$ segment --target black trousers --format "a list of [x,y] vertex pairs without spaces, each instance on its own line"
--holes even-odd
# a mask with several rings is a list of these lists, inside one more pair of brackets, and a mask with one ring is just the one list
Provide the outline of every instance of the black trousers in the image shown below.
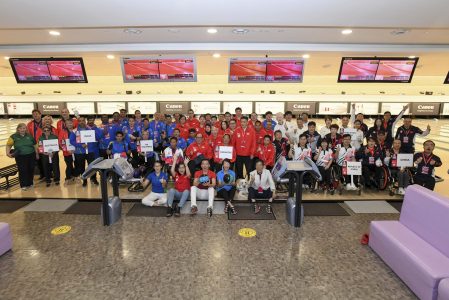
[[18,173],[20,185],[20,187],[27,187],[33,185],[34,170],[36,162],[36,156],[35,152],[30,154],[24,155],[19,155],[15,157],[15,159],[18,169]]
[[66,180],[71,179],[71,178],[76,176],[75,168],[73,159],[72,155],[68,155],[70,156],[64,156],[64,160],[66,165],[65,176],[66,176]]
[[235,162],[236,168],[237,178],[242,179],[244,178],[243,173],[243,166],[245,166],[247,176],[253,169],[253,160],[249,157],[251,156],[237,156],[236,159],[236,164]]
[[228,191],[223,188],[217,192],[217,195],[222,198],[224,198],[225,202],[231,202],[233,201],[236,190],[236,189],[237,188],[233,187]]
[[260,193],[255,189],[253,187],[249,187],[248,190],[248,198],[249,202],[255,201],[256,197],[258,199],[272,199],[273,192],[272,192],[270,188],[264,190]]
[[40,157],[42,161],[46,180],[47,183],[51,183],[51,178],[53,174],[54,183],[55,182],[59,182],[60,180],[59,156],[56,152],[55,153],[52,158],[52,162],[50,163],[49,157],[48,155],[40,154]]
[[331,171],[331,167],[329,167],[326,171],[325,167],[321,166],[318,166],[318,168],[322,177],[323,183],[327,185],[328,185],[329,188],[332,184]]
[[[90,153],[86,154],[75,154],[75,176],[79,176],[83,174],[86,168],[86,162],[88,164],[95,160],[95,153]],[[89,178],[92,180],[96,180],[96,173],[95,173]]]
[[[35,165],[37,164],[37,166],[39,170],[39,172],[40,178],[44,178],[45,176],[44,168],[43,166],[43,162],[40,156],[39,155],[39,159],[37,159]],[[34,174],[34,170],[33,168],[33,172]]]
[[380,180],[382,168],[375,165],[363,165],[362,168],[362,173],[364,178],[364,182],[365,186],[370,186],[371,184],[371,179],[370,179],[374,174],[375,186],[377,187],[379,186],[379,182]]
[[101,157],[105,159],[108,159],[109,158],[107,153],[106,150],[107,149],[99,149],[99,157]]
[[414,183],[422,186],[428,189],[433,191],[435,186],[435,178],[432,176],[430,175],[418,174],[414,176]]

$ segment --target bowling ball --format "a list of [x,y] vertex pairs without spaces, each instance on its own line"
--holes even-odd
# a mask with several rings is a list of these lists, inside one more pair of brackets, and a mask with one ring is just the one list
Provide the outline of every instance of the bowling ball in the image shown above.
[[199,183],[201,184],[208,183],[210,180],[208,176],[209,175],[201,175],[199,178]]
[[139,178],[141,175],[141,170],[138,168],[134,170],[133,175],[134,178]]
[[233,176],[232,176],[229,174],[225,174],[223,178],[223,182],[226,184],[228,184],[232,182],[233,180]]

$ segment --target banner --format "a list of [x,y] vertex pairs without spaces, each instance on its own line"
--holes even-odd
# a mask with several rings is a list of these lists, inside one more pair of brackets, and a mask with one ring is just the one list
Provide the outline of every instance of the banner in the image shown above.
[[221,102],[213,101],[209,101],[211,102],[191,102],[190,105],[191,109],[193,109],[196,114],[208,114],[206,113],[213,114],[220,114],[221,110]]
[[348,106],[347,102],[320,102],[319,105],[319,109],[318,114],[327,115],[338,115],[347,114],[348,112]]
[[291,111],[294,115],[296,114],[300,114],[304,112],[310,114],[316,114],[316,102],[287,102],[286,109],[286,111]]
[[350,134],[351,136],[357,132],[358,131],[354,128],[344,128],[343,130],[344,134]]
[[369,102],[354,102],[356,103],[351,103],[351,110],[352,108],[352,104],[355,104],[355,114],[361,113],[367,115],[375,115],[379,114],[379,103]]
[[268,111],[271,111],[274,115],[278,112],[280,112],[284,113],[285,111],[285,103],[283,102],[256,102],[255,105],[255,112],[258,114],[264,114]]
[[49,140],[43,140],[43,151],[46,153],[54,152],[58,152],[59,150],[59,146],[58,139],[51,139]]
[[253,103],[251,102],[224,102],[223,105],[223,113],[226,112],[230,112],[231,114],[235,114],[235,108],[240,107],[242,110],[242,114],[251,114],[253,111]]
[[[391,112],[392,115],[398,115],[402,110],[405,105],[410,104],[408,103],[402,102],[404,103],[398,103],[386,102],[381,104],[381,114],[382,114],[387,111]],[[405,113],[406,115],[410,113],[410,108],[405,111]]]
[[440,103],[412,103],[411,112],[414,115],[439,115],[440,109]]
[[157,103],[155,102],[128,102],[128,113],[133,115],[136,110],[140,110],[142,114],[146,115],[149,114],[154,114],[157,110]]
[[189,107],[189,102],[183,101],[177,101],[175,102],[159,102],[159,112],[163,113],[164,114],[173,114],[178,113],[183,114],[187,114],[190,106]]
[[7,111],[9,115],[29,115],[31,114],[33,109],[35,108],[34,103],[7,103]]
[[38,107],[39,111],[40,110],[42,114],[59,115],[60,115],[60,113],[61,109],[65,107],[65,104],[62,102],[39,102],[37,103]]
[[232,159],[233,157],[233,147],[227,146],[219,146],[219,159]]
[[80,115],[91,115],[96,113],[95,108],[95,106],[93,102],[67,102],[66,106],[70,113],[70,114],[75,115],[75,110]]
[[95,131],[96,130],[84,130],[80,131],[80,139],[81,143],[89,143],[96,142]]
[[413,159],[414,154],[398,154],[397,157],[397,167],[413,167],[414,162]]
[[347,171],[347,175],[362,175],[362,166],[361,162],[357,162],[347,161],[346,163]]
[[126,103],[124,102],[97,102],[97,110],[98,114],[106,114],[110,115],[114,113],[115,112],[119,112],[121,108],[122,109],[126,109]]

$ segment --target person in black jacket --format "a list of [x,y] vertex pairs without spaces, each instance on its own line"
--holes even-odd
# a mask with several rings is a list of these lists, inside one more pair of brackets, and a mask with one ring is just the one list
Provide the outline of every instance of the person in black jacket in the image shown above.
[[431,131],[430,125],[427,125],[426,131],[424,131],[419,128],[415,126],[411,125],[412,121],[411,116],[404,116],[404,122],[402,126],[398,128],[395,138],[401,140],[401,150],[405,153],[414,153],[415,151],[414,138],[415,140],[416,135],[420,135],[423,137],[427,136]]
[[[362,163],[362,174],[364,178],[364,183],[366,188],[379,187],[379,183],[380,181],[382,168],[385,155],[376,145],[374,138],[368,138],[367,145],[360,148],[356,155],[356,159]],[[374,177],[374,185],[370,178]]]
[[433,153],[435,146],[435,142],[428,140],[423,143],[424,151],[414,155],[414,163],[417,169],[414,178],[414,183],[420,185],[434,191],[435,184],[434,168],[442,165],[441,159]]

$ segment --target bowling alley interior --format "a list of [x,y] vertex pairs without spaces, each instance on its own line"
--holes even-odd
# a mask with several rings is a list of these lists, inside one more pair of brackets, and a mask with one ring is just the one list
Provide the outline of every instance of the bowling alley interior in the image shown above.
[[361,1],[266,1],[185,1],[101,0],[71,2],[43,0],[39,1],[0,1],[0,268],[0,299],[416,299],[449,300],[449,34],[448,1],[378,1],[372,4]]

